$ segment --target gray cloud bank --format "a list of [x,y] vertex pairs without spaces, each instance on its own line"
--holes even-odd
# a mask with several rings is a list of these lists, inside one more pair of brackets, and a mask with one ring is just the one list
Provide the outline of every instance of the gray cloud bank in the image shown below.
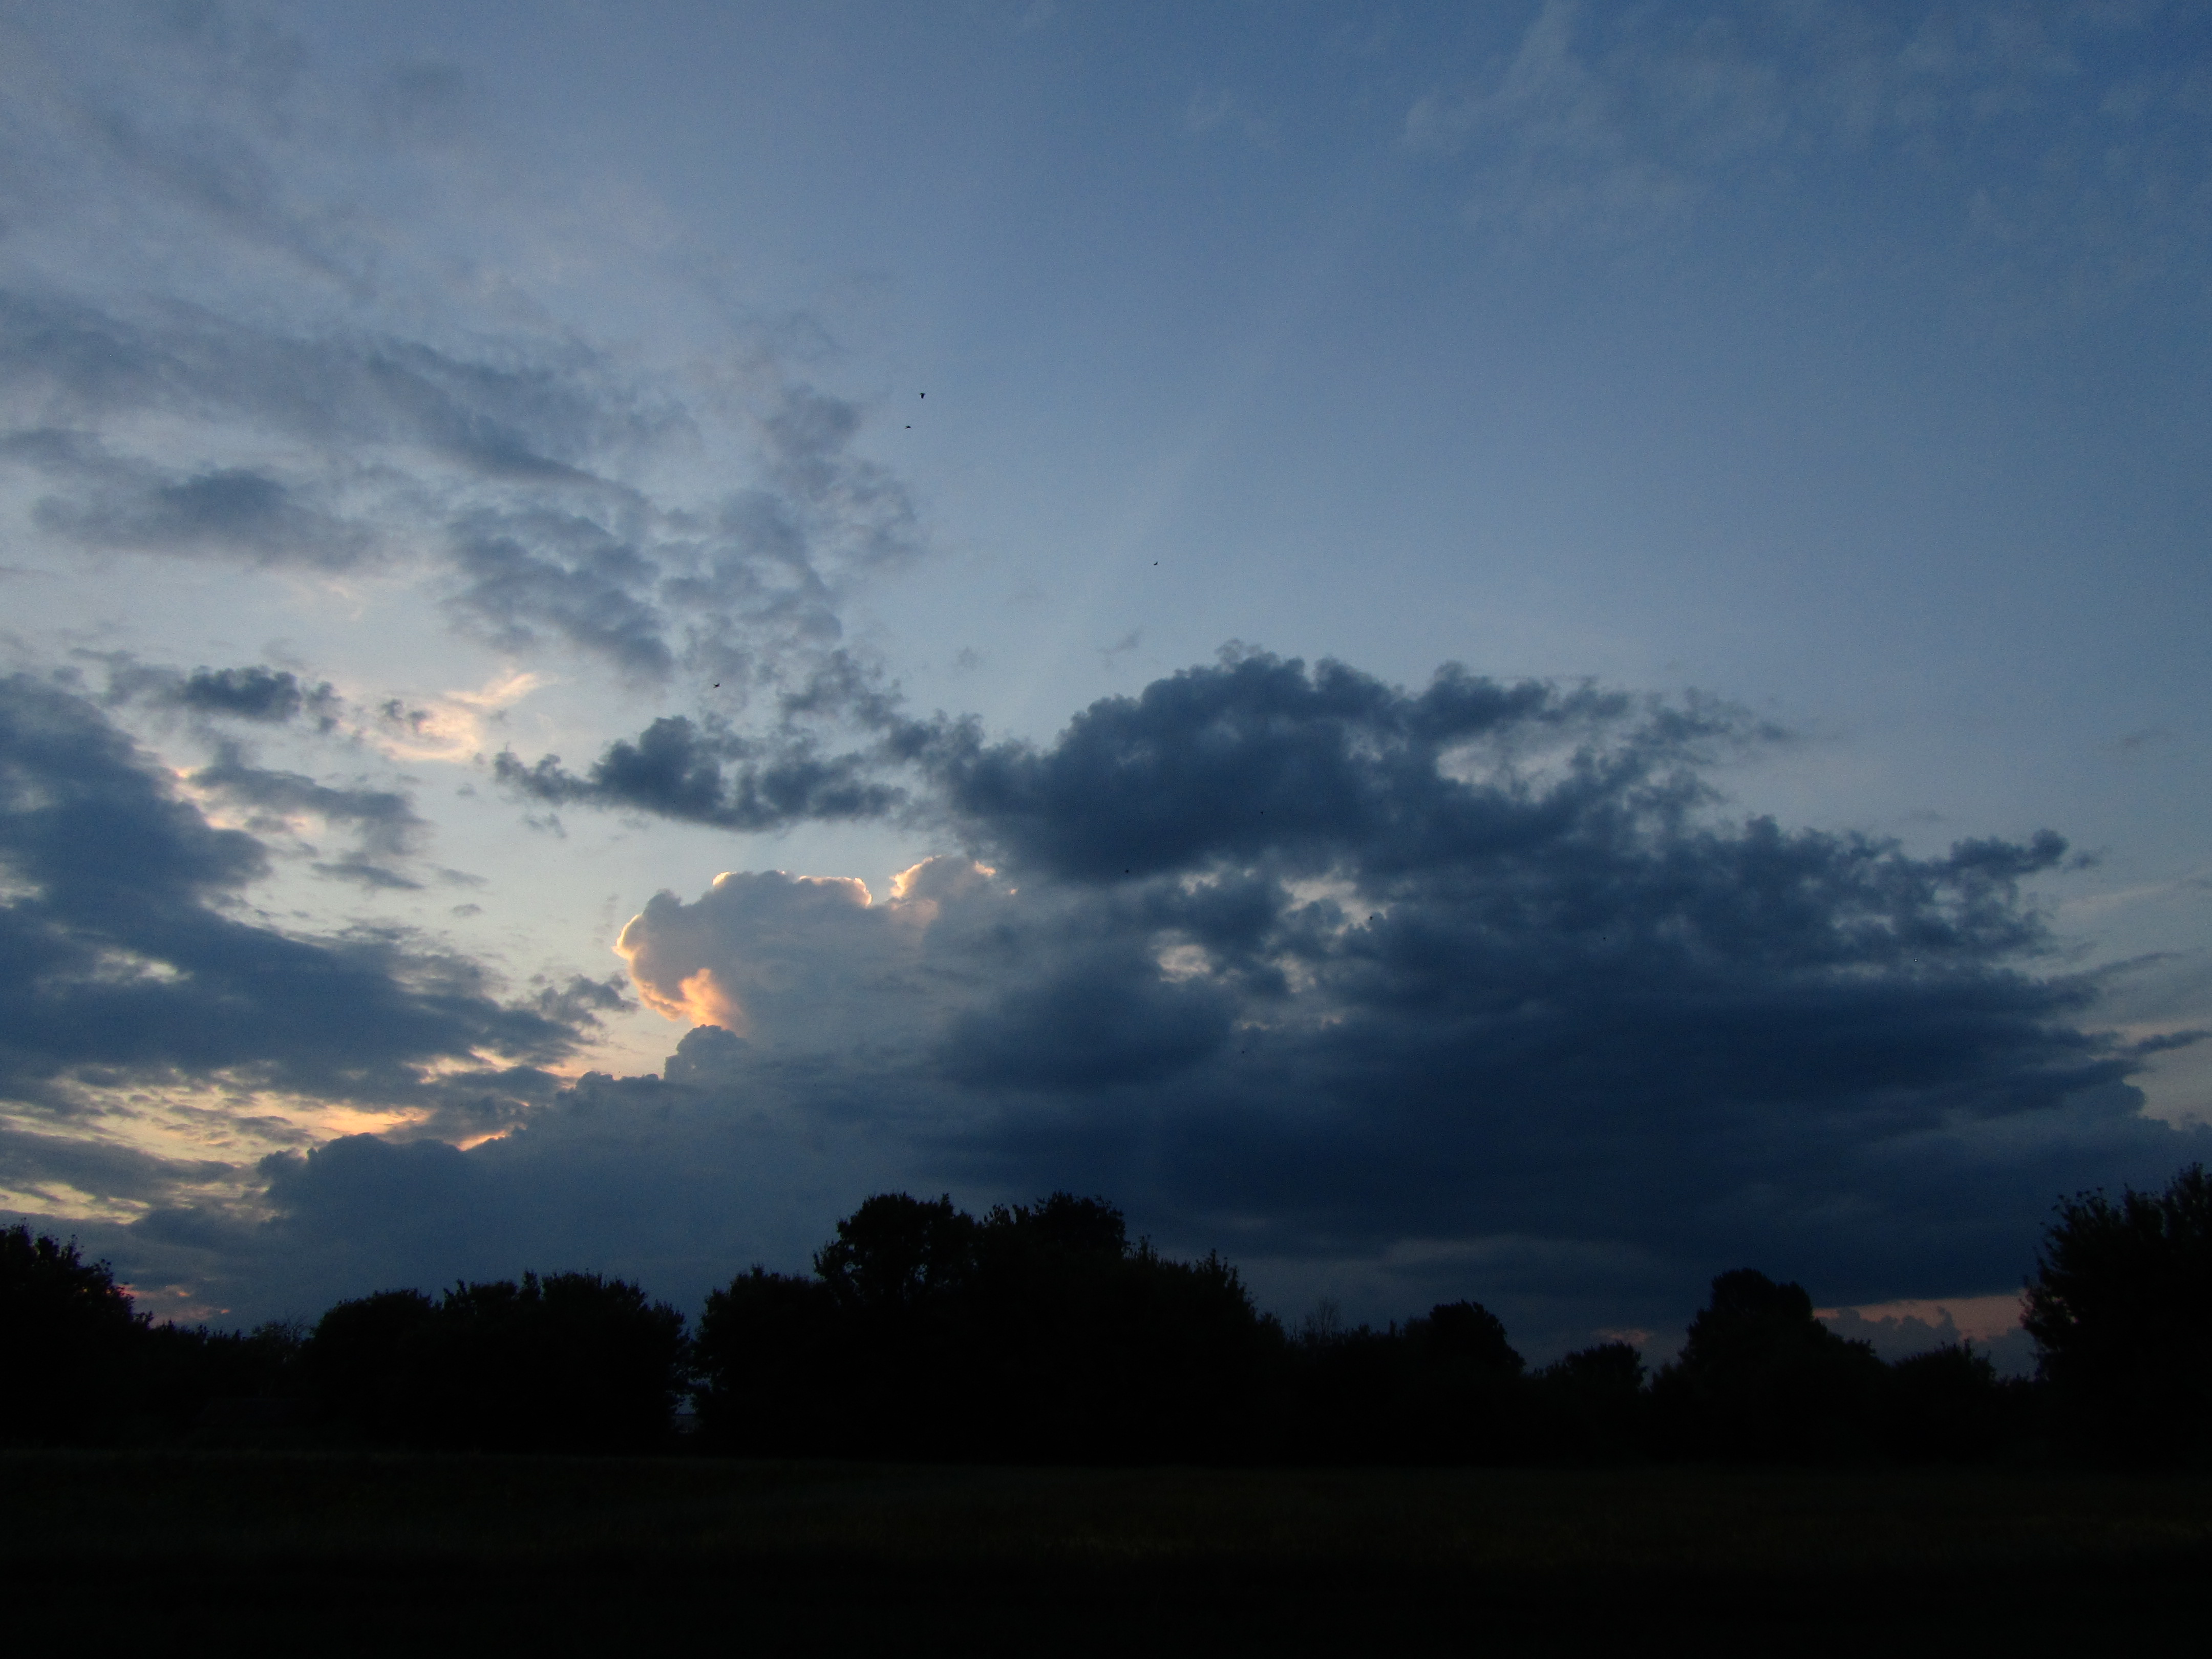
[[[774,386],[754,423],[756,482],[695,501],[659,497],[622,476],[640,458],[684,455],[703,441],[690,411],[649,399],[606,358],[580,345],[515,337],[459,351],[360,329],[286,331],[179,307],[0,291],[0,463],[34,482],[30,526],[65,548],[336,572],[422,560],[455,627],[511,653],[566,650],[649,684],[681,671],[723,681],[731,703],[758,687],[802,679],[842,635],[840,605],[854,583],[918,552],[918,515],[898,481],[852,450],[862,418],[856,406],[799,382]],[[180,444],[179,419],[201,435]]]
[[538,1256],[654,1265],[668,1292],[693,1292],[758,1254],[793,1263],[836,1212],[875,1184],[950,1185],[977,1198],[1065,1187],[1110,1194],[1165,1243],[1224,1248],[1286,1295],[1337,1285],[1382,1315],[1448,1293],[1489,1301],[1538,1349],[1605,1328],[1679,1324],[1714,1271],[1748,1262],[1806,1283],[1833,1304],[2002,1291],[2019,1282],[2052,1198],[2088,1184],[2160,1182],[2212,1137],[2144,1117],[2129,1081],[2145,1050],[2082,1027],[2092,984],[2069,974],[2022,884],[2064,864],[2060,837],[1967,841],[1923,857],[1882,841],[1728,816],[1710,781],[1717,759],[1765,736],[1733,712],[1447,672],[1411,693],[1349,670],[1245,653],[1091,706],[1049,745],[985,742],[970,725],[937,721],[911,750],[911,787],[967,843],[873,895],[854,880],[733,872],[695,900],[660,894],[623,936],[639,991],[663,1010],[700,1021],[659,1079],[588,1079],[503,1139],[465,1152],[348,1140],[270,1166],[275,1218],[237,1249],[296,1264],[370,1249],[382,1273],[435,1279],[460,1260],[504,1272]]

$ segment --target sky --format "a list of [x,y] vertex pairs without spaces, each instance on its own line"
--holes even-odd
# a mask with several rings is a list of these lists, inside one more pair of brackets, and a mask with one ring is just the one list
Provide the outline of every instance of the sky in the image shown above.
[[101,3],[0,9],[0,1210],[80,1237],[160,1316],[245,1326],[388,1287],[580,1268],[623,1274],[685,1308],[753,1261],[793,1272],[867,1194],[946,1192],[972,1211],[1062,1188],[1109,1198],[1168,1253],[1225,1255],[1270,1310],[1381,1322],[1473,1297],[1535,1358],[1622,1335],[1663,1358],[1718,1272],[1758,1266],[1887,1352],[1967,1334],[2025,1363],[2013,1302],[2058,1197],[2163,1182],[2212,1147],[2212,875],[2203,626],[2212,610],[2212,6],[2183,3],[819,4]]

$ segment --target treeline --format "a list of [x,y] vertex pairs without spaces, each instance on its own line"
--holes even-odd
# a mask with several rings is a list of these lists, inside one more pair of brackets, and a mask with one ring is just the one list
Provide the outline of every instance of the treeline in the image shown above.
[[2004,1380],[1970,1346],[1948,1346],[1891,1364],[1820,1323],[1804,1290],[1745,1269],[1719,1276],[1677,1359],[1649,1375],[1636,1349],[1608,1342],[1530,1369],[1494,1315],[1465,1300],[1382,1329],[1310,1318],[1295,1333],[1256,1310],[1234,1268],[1217,1257],[1177,1262],[1135,1241],[1111,1204],[1064,1194],[973,1217],[941,1200],[879,1194],[842,1221],[805,1276],[750,1270],[708,1297],[697,1327],[629,1282],[580,1273],[457,1286],[439,1297],[397,1290],[337,1304],[316,1321],[234,1334],[150,1323],[102,1264],[20,1224],[0,1235],[0,1437],[15,1443],[322,1443],[477,1450],[629,1453],[680,1449],[744,1455],[1086,1462],[1562,1463],[1657,1460],[1934,1462],[2081,1454],[2136,1462],[2203,1462],[2212,1445],[2212,1184],[2193,1167],[2161,1194],[2087,1195],[2063,1206],[2045,1239],[2026,1320],[2042,1352],[2038,1378]]

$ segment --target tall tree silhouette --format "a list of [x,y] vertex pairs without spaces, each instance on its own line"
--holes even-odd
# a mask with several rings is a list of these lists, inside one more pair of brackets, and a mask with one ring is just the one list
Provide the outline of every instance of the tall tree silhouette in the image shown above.
[[817,1253],[811,1281],[753,1269],[709,1297],[697,1341],[702,1420],[712,1445],[753,1452],[1109,1461],[1243,1456],[1258,1443],[1255,1405],[1265,1396],[1268,1361],[1280,1348],[1280,1330],[1255,1312],[1236,1271],[1217,1257],[1177,1263],[1128,1238],[1121,1213],[1105,1201],[1058,1192],[1032,1206],[1000,1206],[979,1221],[944,1200],[879,1194],[838,1224],[836,1239]]
[[1680,1358],[1654,1379],[1655,1407],[1675,1449],[1699,1455],[1754,1459],[1827,1459],[1869,1455],[1875,1450],[1887,1370],[1867,1344],[1841,1339],[1814,1317],[1810,1296],[1796,1283],[1778,1284],[1755,1270],[1740,1268],[1713,1279],[1710,1304],[1692,1320]]
[[0,1368],[0,1438],[13,1443],[68,1443],[114,1438],[130,1407],[135,1345],[145,1325],[106,1261],[85,1262],[75,1241],[63,1242],[19,1224],[0,1230],[0,1328],[9,1352]]
[[2117,1203],[2095,1192],[2061,1203],[2044,1237],[2023,1322],[2039,1344],[2040,1374],[2051,1386],[2062,1430],[2075,1444],[2103,1455],[2130,1461],[2165,1462],[2212,1459],[2212,1184],[2201,1164],[2182,1170],[2160,1194],[2126,1191]]

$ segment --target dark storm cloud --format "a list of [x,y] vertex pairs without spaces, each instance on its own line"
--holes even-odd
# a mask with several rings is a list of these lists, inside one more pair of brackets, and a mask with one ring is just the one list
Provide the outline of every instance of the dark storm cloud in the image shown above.
[[[624,952],[653,1006],[735,1025],[746,1087],[863,1103],[937,1179],[1018,1193],[1064,1184],[1114,1193],[1161,1233],[1281,1262],[1370,1261],[1408,1300],[1459,1284],[1553,1319],[1567,1302],[1680,1310],[1719,1267],[1753,1259],[1816,1284],[1832,1302],[1994,1290],[2017,1280],[2051,1196],[2089,1183],[2160,1181],[2208,1139],[2144,1117],[2130,1079],[2147,1049],[2084,1028],[2094,986],[2067,973],[2026,884],[2068,866],[2057,834],[1965,840],[1940,854],[1724,811],[1714,763],[1772,736],[1730,710],[1484,680],[1453,668],[1411,694],[1346,669],[1245,654],[1092,706],[1052,744],[984,744],[970,725],[902,726],[886,742],[995,876],[954,859],[910,871],[889,900],[772,875],[726,877],[693,904],[663,894],[623,936]],[[722,786],[703,773],[694,790],[630,791],[625,805],[713,811]]]
[[[415,948],[400,936],[359,930],[340,939],[296,939],[241,920],[228,908],[235,893],[268,864],[264,845],[245,831],[212,828],[193,806],[172,796],[150,764],[90,702],[51,684],[19,676],[0,683],[0,859],[9,888],[0,922],[0,1091],[20,1100],[63,1105],[70,1080],[228,1079],[326,1098],[402,1103],[421,1095],[426,1068],[486,1052],[537,1065],[565,1054],[577,1040],[574,1024],[538,1011],[501,1006],[474,963]],[[316,810],[350,812],[375,836],[404,835],[403,808],[364,795],[356,801],[319,801]],[[225,787],[284,791],[295,781],[241,768]]]
[[1065,963],[1039,984],[1016,986],[987,1006],[963,1013],[952,1021],[942,1053],[946,1072],[958,1082],[991,1088],[1011,1087],[1082,1095],[1115,1085],[1152,1084],[1172,1077],[1217,1052],[1229,1038],[1237,1004],[1223,988],[1163,983],[1156,960],[1137,950],[1125,949]]
[[1653,716],[1620,758],[1583,750],[1573,785],[1539,795],[1512,787],[1471,789],[1439,769],[1447,753],[1490,742],[1507,749],[1585,734],[1628,713],[1627,698],[1587,690],[1564,693],[1533,681],[1508,686],[1449,667],[1412,698],[1339,664],[1325,662],[1310,675],[1300,664],[1252,654],[1156,682],[1137,697],[1104,699],[1078,716],[1052,748],[955,741],[929,758],[951,808],[998,851],[1057,875],[1094,880],[1202,866],[1225,859],[1283,860],[1321,866],[1346,855],[1370,868],[1495,857],[1547,836],[1563,815],[1597,796],[1644,799],[1656,787],[1670,796],[1679,780],[1651,777],[1647,762],[1655,744],[1687,760],[1695,739],[1721,734],[1724,722],[1674,711]]
[[336,694],[327,681],[311,687],[302,685],[295,673],[256,665],[216,670],[203,667],[193,670],[173,691],[174,701],[181,706],[199,712],[273,724],[288,721],[306,709],[324,711],[335,706]]
[[562,769],[559,756],[547,756],[527,766],[509,750],[495,757],[495,773],[500,781],[528,797],[556,805],[578,804],[622,810],[740,830],[769,830],[809,820],[846,820],[881,817],[904,799],[906,792],[882,779],[870,757],[852,754],[823,756],[816,744],[802,737],[754,738],[679,716],[658,719],[635,739],[616,741],[580,778]]

